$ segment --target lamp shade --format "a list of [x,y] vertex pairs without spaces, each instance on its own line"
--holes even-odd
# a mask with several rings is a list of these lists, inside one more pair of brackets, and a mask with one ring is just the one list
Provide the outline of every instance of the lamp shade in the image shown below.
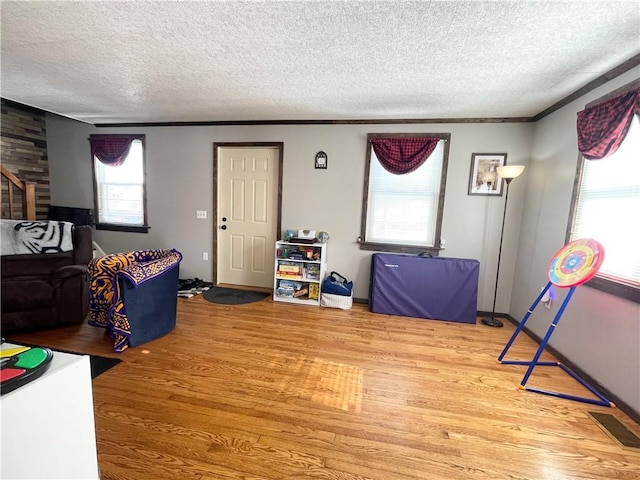
[[505,179],[512,179],[517,177],[524,171],[525,165],[507,165],[503,166],[497,167],[497,172],[499,176]]

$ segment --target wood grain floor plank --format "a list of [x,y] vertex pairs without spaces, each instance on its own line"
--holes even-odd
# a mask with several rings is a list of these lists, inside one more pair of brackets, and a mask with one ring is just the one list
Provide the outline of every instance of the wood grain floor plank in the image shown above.
[[[112,352],[112,341],[102,330],[86,325],[12,335],[11,340],[124,359],[122,363],[92,381],[99,462],[102,480],[148,479],[241,480],[455,480],[477,479],[547,480],[568,479],[640,479],[640,462],[635,454],[618,446],[586,415],[587,410],[611,413],[636,434],[640,434],[640,426],[620,411],[523,391],[517,388],[527,367],[497,364],[495,360],[514,329],[509,323],[500,328],[373,314],[358,303],[349,311],[284,304],[267,300],[242,306],[215,305],[198,296],[179,300],[177,328],[167,336],[117,355]],[[585,389],[558,368],[536,368],[528,384],[586,396]],[[511,348],[512,358],[530,360],[538,345],[524,335]]]

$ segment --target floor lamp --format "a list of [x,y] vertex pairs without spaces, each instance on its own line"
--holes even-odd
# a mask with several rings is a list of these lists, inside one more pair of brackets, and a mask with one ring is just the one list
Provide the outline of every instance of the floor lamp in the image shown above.
[[502,327],[503,323],[499,319],[495,318],[496,301],[497,297],[501,255],[503,242],[504,230],[507,206],[509,190],[509,186],[512,180],[517,177],[523,172],[525,167],[521,165],[511,165],[505,166],[497,167],[497,174],[506,181],[506,190],[503,215],[498,257],[495,285],[492,312],[490,318],[484,318],[480,321],[485,325],[493,327]]

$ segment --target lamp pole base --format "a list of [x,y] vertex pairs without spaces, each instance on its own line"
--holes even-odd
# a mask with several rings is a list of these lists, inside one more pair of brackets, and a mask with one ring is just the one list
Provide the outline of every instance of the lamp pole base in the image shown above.
[[503,327],[503,324],[499,319],[495,318],[483,318],[481,321],[483,324],[492,327]]

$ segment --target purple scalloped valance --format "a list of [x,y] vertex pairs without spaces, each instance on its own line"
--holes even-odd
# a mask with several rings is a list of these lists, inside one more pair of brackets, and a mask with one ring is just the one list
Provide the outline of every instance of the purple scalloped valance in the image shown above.
[[586,159],[593,160],[604,158],[616,152],[626,136],[635,114],[640,116],[640,87],[639,87],[586,109],[577,114],[578,149]]
[[91,153],[101,162],[107,165],[118,166],[122,164],[127,157],[132,143],[138,137],[129,135],[92,135],[89,140],[91,147]]
[[437,137],[382,137],[371,139],[372,147],[378,159],[383,167],[391,173],[398,174],[404,174],[412,172],[421,166],[434,151],[440,139]]

